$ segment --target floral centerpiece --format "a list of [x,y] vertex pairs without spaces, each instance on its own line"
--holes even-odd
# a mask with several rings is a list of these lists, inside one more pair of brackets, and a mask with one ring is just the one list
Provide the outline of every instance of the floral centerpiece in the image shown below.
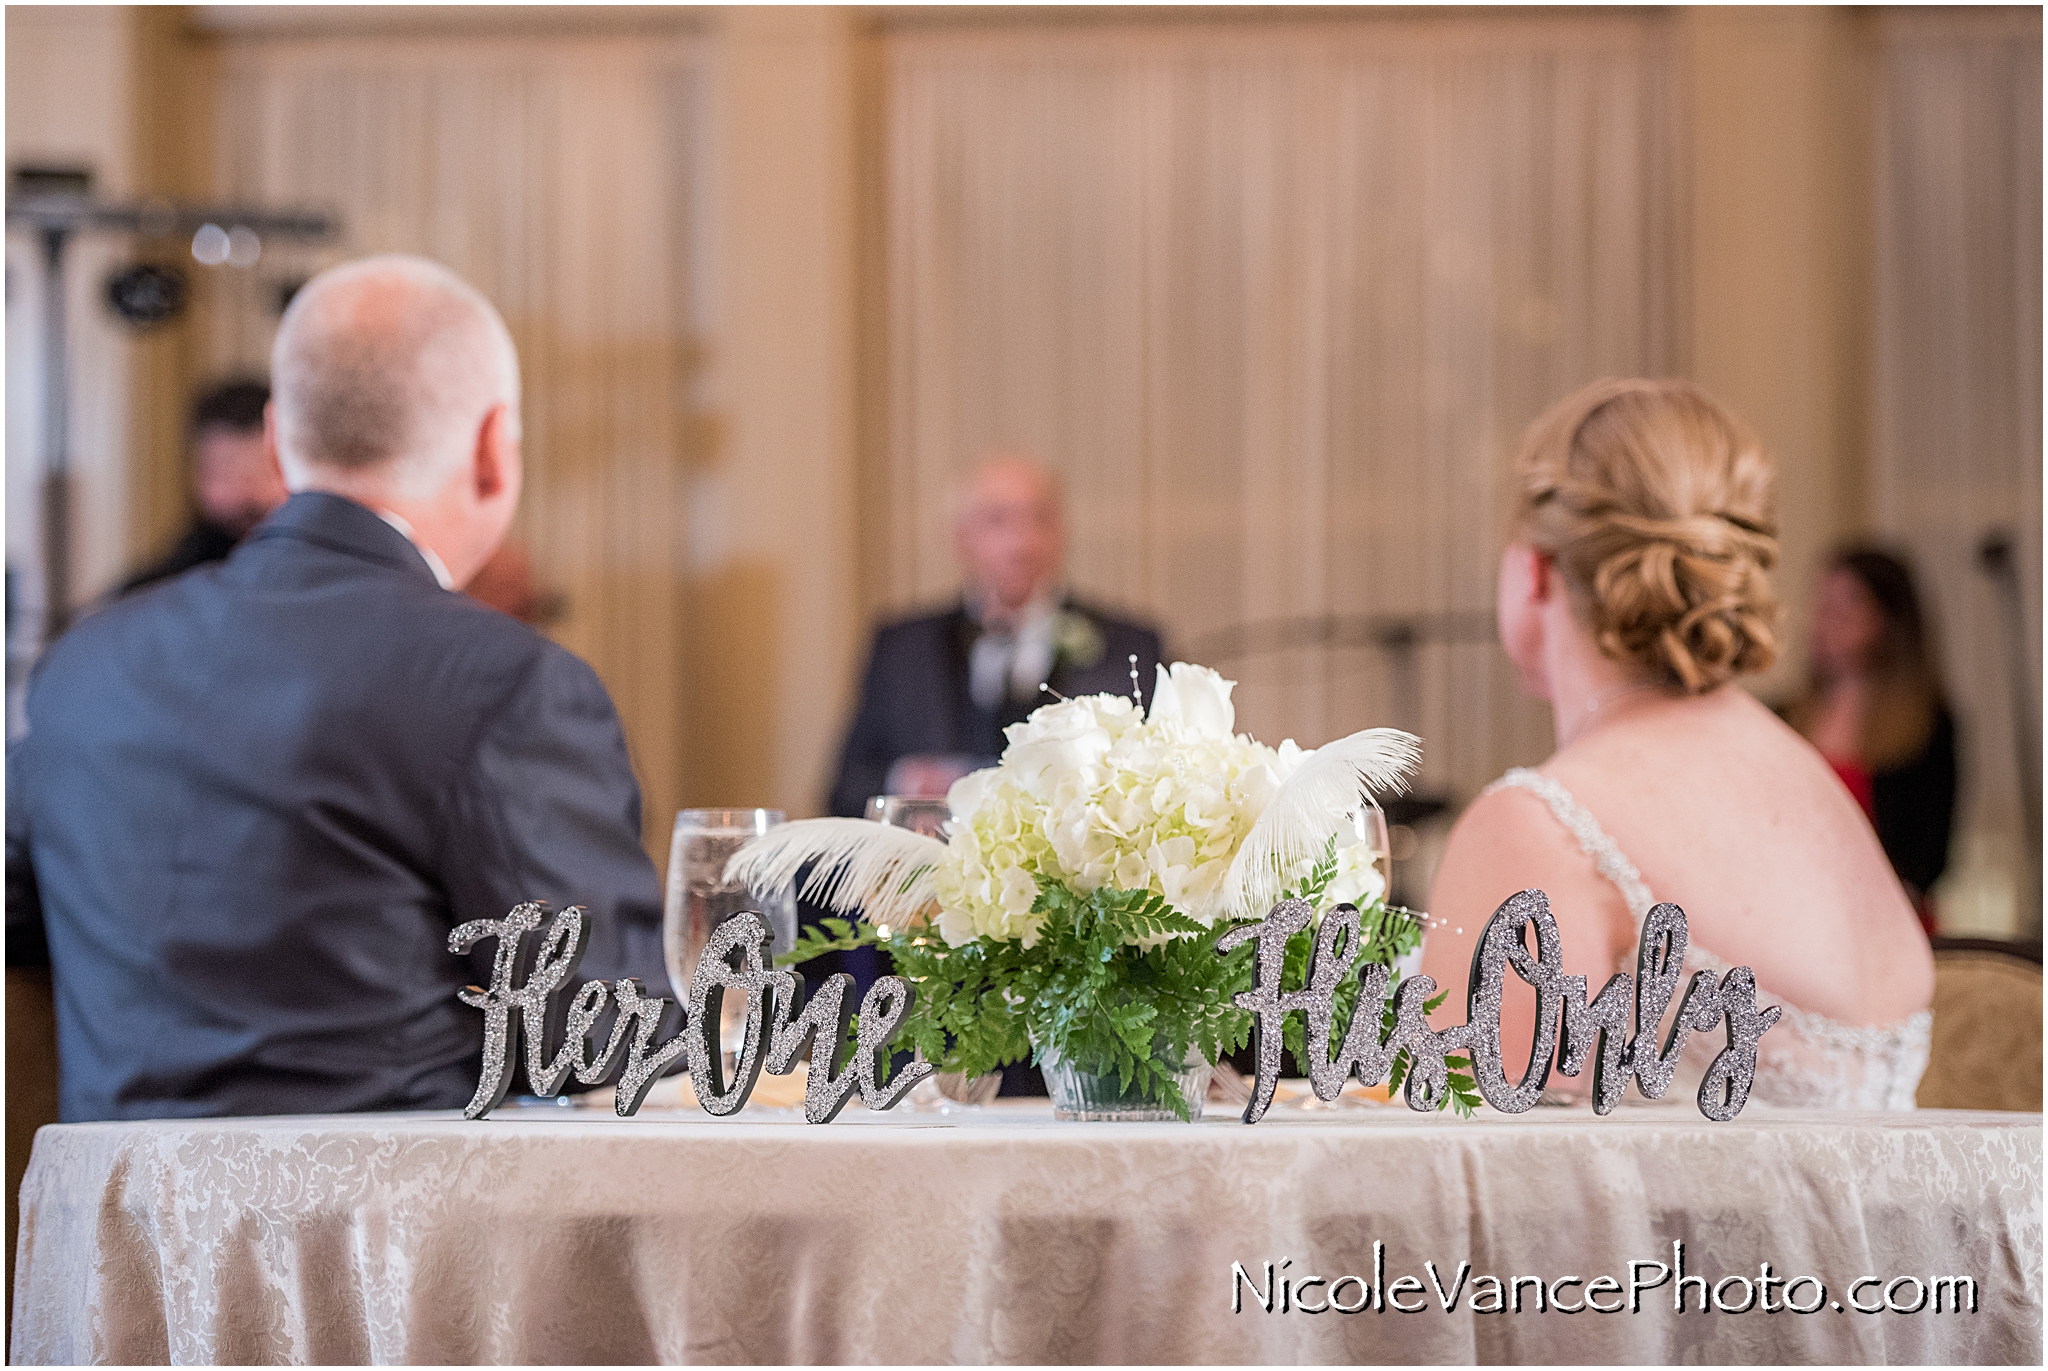
[[[962,777],[947,796],[952,819],[947,841],[852,818],[807,820],[778,827],[736,855],[727,876],[767,890],[804,878],[804,896],[861,919],[807,928],[785,964],[856,946],[883,946],[918,993],[895,1041],[948,1071],[974,1076],[1029,1057],[1085,1083],[1092,1116],[1192,1117],[1209,1065],[1247,1042],[1252,1020],[1231,998],[1251,985],[1251,945],[1218,956],[1216,937],[1236,922],[1260,919],[1282,898],[1305,896],[1321,910],[1347,903],[1360,909],[1365,932],[1352,956],[1388,962],[1420,943],[1419,921],[1386,905],[1384,883],[1353,816],[1376,792],[1401,786],[1419,758],[1417,739],[1392,729],[1366,730],[1308,752],[1287,740],[1276,749],[1234,731],[1233,684],[1207,668],[1179,663],[1160,668],[1149,711],[1139,699],[1101,694],[1052,702],[1009,730],[1000,765]],[[1307,964],[1313,928],[1288,952],[1297,985]],[[1300,1062],[1299,1022],[1290,1019],[1288,1046]]]

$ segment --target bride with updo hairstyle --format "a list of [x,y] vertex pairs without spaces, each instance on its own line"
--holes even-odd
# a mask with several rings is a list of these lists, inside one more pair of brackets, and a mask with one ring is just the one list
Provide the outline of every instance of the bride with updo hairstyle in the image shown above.
[[[1586,976],[1590,996],[1616,971],[1635,973],[1639,924],[1655,902],[1683,907],[1690,935],[1685,972],[1752,967],[1760,1001],[1785,1011],[1761,1041],[1753,1097],[1778,1105],[1909,1110],[1928,1055],[1933,960],[1914,912],[1859,805],[1813,747],[1735,683],[1770,666],[1776,652],[1774,466],[1750,429],[1704,391],[1686,380],[1600,380],[1558,402],[1528,429],[1515,464],[1516,511],[1498,575],[1499,637],[1526,691],[1551,705],[1557,749],[1540,767],[1512,769],[1478,798],[1454,827],[1431,894],[1425,970],[1460,1003],[1478,936],[1497,906],[1523,888],[1545,890],[1560,930],[1566,973]],[[1511,974],[1503,1014],[1504,1060],[1524,1062],[1532,1035],[1534,992]],[[1667,1099],[1689,1096],[1723,1043],[1721,1032],[1693,1034]],[[1551,1072],[1550,1089],[1565,1097],[1590,1091],[1591,1067],[1576,1079]],[[1675,994],[1658,1043],[1677,1013]]]

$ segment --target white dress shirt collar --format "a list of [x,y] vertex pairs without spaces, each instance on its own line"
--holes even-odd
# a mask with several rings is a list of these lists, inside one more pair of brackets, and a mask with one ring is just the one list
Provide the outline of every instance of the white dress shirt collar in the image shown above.
[[1006,630],[989,624],[985,599],[975,609],[975,616],[984,628],[972,647],[970,662],[970,695],[981,708],[995,709],[1005,697],[1021,700],[1035,699],[1039,685],[1047,680],[1056,659],[1054,628],[1063,597],[1049,587],[1035,595],[1011,617]]
[[394,512],[373,507],[378,516],[408,540],[420,554],[441,587],[445,590],[455,591],[456,587],[448,570],[441,558],[429,547],[419,540],[410,522]]

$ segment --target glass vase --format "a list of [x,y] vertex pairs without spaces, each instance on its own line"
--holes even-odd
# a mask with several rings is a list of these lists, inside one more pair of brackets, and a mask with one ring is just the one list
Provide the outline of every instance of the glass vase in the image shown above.
[[[1121,1087],[1116,1073],[1100,1074],[1081,1070],[1048,1046],[1039,1063],[1053,1104],[1055,1118],[1064,1121],[1109,1122],[1138,1121],[1180,1121],[1180,1116],[1162,1101],[1147,1098],[1140,1082],[1133,1079],[1128,1087]],[[1199,1050],[1191,1048],[1175,1074],[1182,1097],[1186,1102],[1190,1121],[1199,1120],[1205,1102],[1211,1067]]]

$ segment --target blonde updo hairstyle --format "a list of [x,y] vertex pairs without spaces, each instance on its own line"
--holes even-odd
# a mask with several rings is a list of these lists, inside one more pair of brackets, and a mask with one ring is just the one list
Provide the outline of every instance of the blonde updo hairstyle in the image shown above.
[[1683,380],[1608,379],[1587,386],[1554,405],[1529,428],[1517,461],[1517,536],[1552,556],[1578,620],[1591,631],[1602,654],[1690,694],[1704,693],[1740,675],[1766,670],[1774,658],[1778,607],[1769,576],[1777,556],[1773,466],[1746,425],[1698,387]]

